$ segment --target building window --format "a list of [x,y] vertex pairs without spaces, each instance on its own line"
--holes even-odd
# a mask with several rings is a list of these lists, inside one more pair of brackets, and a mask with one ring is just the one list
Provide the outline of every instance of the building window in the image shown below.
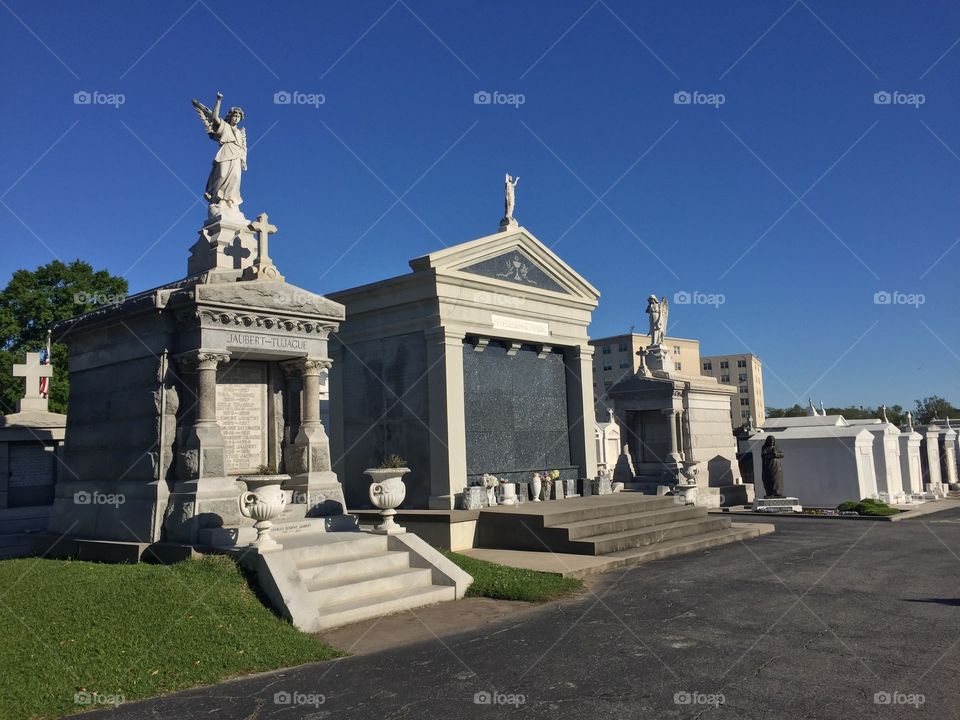
[[603,345],[601,349],[603,355],[604,354],[610,354],[611,352],[611,346],[609,345]]
[[721,360],[723,361],[720,361],[720,369],[729,369],[729,362],[725,360]]
[[712,371],[712,363],[713,362],[707,361],[703,363],[703,370],[708,371]]
[[738,389],[740,393],[744,394],[748,394],[748,386],[744,384],[740,384]]
[[603,367],[604,371],[609,371],[613,369],[612,366],[612,362],[608,360],[604,360]]
[[618,351],[621,352],[627,352],[629,348],[628,349],[628,344],[625,342],[620,342],[618,346]]
[[745,368],[747,367],[747,363],[745,359],[739,359],[737,362],[737,367],[740,368]]
[[739,373],[738,376],[738,381],[741,382],[746,382],[747,380],[747,373]]
[[630,362],[629,358],[621,358],[620,362],[619,363],[619,367],[622,369],[628,368],[630,366]]
[[750,412],[746,410],[742,410],[744,411],[741,411],[741,418],[746,419],[750,417]]
[[680,346],[675,345],[674,347],[673,345],[673,353],[680,356],[681,350]]
[[676,371],[681,371],[682,367],[680,362],[674,362],[674,367]]
[[743,406],[749,406],[749,398],[740,398],[740,405]]
[[721,374],[720,378],[720,382],[723,383],[729,383],[730,381],[730,375],[728,374]]

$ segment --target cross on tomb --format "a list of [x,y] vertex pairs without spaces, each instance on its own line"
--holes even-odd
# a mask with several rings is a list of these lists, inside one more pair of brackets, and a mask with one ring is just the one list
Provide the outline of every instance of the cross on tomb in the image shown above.
[[22,400],[18,402],[18,411],[27,410],[47,410],[47,399],[42,397],[40,391],[40,378],[51,378],[53,374],[53,366],[41,363],[41,354],[27,352],[24,364],[13,364],[12,374],[16,377],[23,377],[26,381],[25,393]]
[[232,243],[223,251],[225,255],[232,258],[234,269],[240,269],[242,265],[242,261],[251,254],[250,250],[243,247],[240,237],[235,237]]
[[250,223],[249,227],[257,234],[258,244],[258,256],[256,263],[261,266],[272,265],[272,261],[269,257],[268,248],[268,243],[269,235],[277,232],[277,227],[268,221],[268,215],[265,213],[261,213],[255,222]]

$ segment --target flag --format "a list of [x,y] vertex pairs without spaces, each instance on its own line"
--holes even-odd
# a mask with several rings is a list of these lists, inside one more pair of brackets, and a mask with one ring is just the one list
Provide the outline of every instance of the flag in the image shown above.
[[[51,365],[51,346],[50,333],[48,332],[46,347],[41,354],[41,365]],[[41,377],[39,381],[39,393],[42,398],[48,398],[49,388],[49,377]]]

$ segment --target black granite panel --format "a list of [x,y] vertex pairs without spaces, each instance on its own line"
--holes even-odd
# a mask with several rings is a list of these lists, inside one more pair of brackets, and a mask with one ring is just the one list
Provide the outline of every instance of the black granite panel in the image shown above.
[[426,349],[422,333],[414,333],[395,337],[352,344],[342,350],[341,369],[343,373],[344,445],[346,455],[343,482],[348,509],[371,508],[368,493],[370,479],[362,471],[378,464],[386,456],[397,453],[405,459],[411,471],[405,478],[407,493],[402,507],[427,507],[430,490],[429,450],[431,438],[428,428],[428,406]]
[[466,267],[461,271],[483,276],[567,294],[570,294],[538,265],[524,253],[515,249],[508,252]]
[[492,340],[483,352],[476,352],[468,342],[464,347],[465,407],[467,462],[468,478],[486,473],[526,480],[533,471],[559,469],[568,476],[576,477],[576,468],[571,467],[570,446],[568,431],[566,371],[562,354],[558,351],[539,358],[535,347],[524,346],[513,356],[508,355],[506,344]]

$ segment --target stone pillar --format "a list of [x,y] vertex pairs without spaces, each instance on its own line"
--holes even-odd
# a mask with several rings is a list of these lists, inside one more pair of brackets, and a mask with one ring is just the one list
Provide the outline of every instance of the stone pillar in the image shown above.
[[182,431],[177,454],[177,480],[196,480],[207,477],[222,477],[226,475],[225,453],[222,433],[217,421],[216,388],[216,376],[218,364],[229,361],[230,354],[222,351],[211,351],[199,349],[183,353],[175,358],[183,373],[195,376],[194,387],[196,408],[193,423]]
[[678,411],[673,407],[661,410],[667,418],[669,425],[669,445],[670,447],[667,464],[679,465],[682,459],[682,457],[679,451],[678,438],[677,421]]
[[462,492],[466,486],[466,443],[465,436],[463,342],[466,333],[450,331],[442,326],[424,332],[427,349],[428,377],[428,400],[430,431],[430,493],[428,504],[429,509],[454,509],[456,494]]
[[955,490],[958,482],[958,472],[956,451],[957,437],[957,432],[951,428],[946,430],[943,434],[943,452],[944,460],[942,469],[945,471],[945,477],[942,478],[943,482],[948,483]]
[[572,463],[578,466],[580,478],[592,479],[597,476],[597,454],[594,433],[596,422],[593,388],[593,371],[592,367],[594,347],[589,345],[571,347],[565,350],[565,362],[567,370],[567,390],[569,437],[570,450]]
[[940,459],[939,438],[940,430],[938,426],[934,425],[928,425],[924,433],[925,443],[925,452],[927,474],[923,483],[931,485],[930,491],[937,493],[941,492],[942,474],[941,476]]
[[299,376],[301,383],[299,395],[299,428],[292,443],[284,449],[285,471],[292,476],[288,488],[293,490],[293,504],[306,503],[309,507],[306,515],[312,517],[344,514],[346,507],[341,486],[331,466],[329,440],[320,418],[320,373],[332,365],[330,358],[313,358],[305,357],[283,363],[284,370],[288,373],[288,378]]

